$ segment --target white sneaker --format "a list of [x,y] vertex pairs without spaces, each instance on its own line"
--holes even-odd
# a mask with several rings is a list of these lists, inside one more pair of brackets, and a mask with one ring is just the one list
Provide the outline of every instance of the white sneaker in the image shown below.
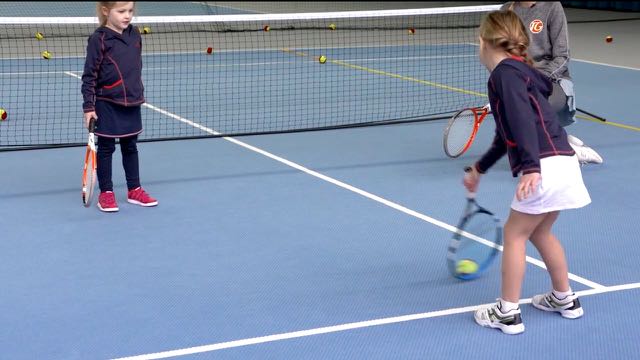
[[591,148],[585,145],[580,146],[570,143],[571,146],[574,150],[580,163],[583,164],[591,163],[598,164],[603,164],[603,159],[597,152]]
[[569,135],[568,133],[568,140],[570,144],[578,146],[583,146],[584,144],[585,143],[578,138],[572,135]]
[[563,299],[559,299],[551,292],[539,295],[535,295],[532,299],[532,305],[538,309],[551,312],[559,312],[564,318],[575,319],[581,317],[584,313],[578,298],[574,293]]
[[476,323],[484,327],[498,328],[504,333],[513,335],[524,332],[525,328],[521,320],[521,312],[519,306],[517,309],[513,309],[505,313],[503,313],[500,307],[500,300],[498,299],[497,303],[485,308],[479,309],[474,313],[474,316]]

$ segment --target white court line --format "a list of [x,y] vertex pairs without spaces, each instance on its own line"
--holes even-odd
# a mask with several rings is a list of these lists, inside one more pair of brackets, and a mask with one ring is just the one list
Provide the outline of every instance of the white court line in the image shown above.
[[640,68],[631,67],[627,66],[615,65],[607,63],[591,61],[589,60],[579,59],[575,58],[571,58],[570,60],[575,61],[587,63],[604,66],[618,68],[626,69],[631,70],[640,71]]
[[[478,309],[494,303],[485,304],[427,312],[423,313],[398,316],[343,324],[291,332],[244,339],[174,350],[120,358],[113,360],[145,360],[160,359],[215,351],[219,350],[284,340],[318,335],[371,327],[425,319],[452,315],[474,311]],[[575,292],[579,296],[586,296],[618,291],[636,289],[640,289],[640,283],[629,283],[620,285],[604,287],[599,289],[594,289]],[[526,304],[531,303],[531,298],[520,300],[519,304]]]
[[[323,180],[337,186],[355,193],[404,213],[452,232],[460,231],[461,235],[484,244],[488,246],[495,247],[502,251],[502,246],[497,246],[492,242],[467,232],[461,230],[454,226],[438,220],[403,206],[328,176],[266,151],[231,137],[222,137],[223,139],[274,160],[312,176]],[[147,103],[143,103],[142,106],[189,125],[209,134],[218,136],[222,134],[212,129]],[[569,273],[569,279],[595,289],[604,288],[604,286],[586,279],[574,274]],[[536,266],[546,269],[546,267],[542,261],[527,256],[526,261]],[[70,72],[64,72],[68,75],[80,79],[80,76]]]
[[[287,61],[260,62],[250,63],[215,64],[205,65],[186,66],[166,67],[143,67],[142,71],[153,71],[179,69],[183,70],[197,68],[218,68],[233,67],[256,66],[278,65],[289,64],[299,62],[299,60],[291,60]],[[404,60],[418,60],[441,59],[473,57],[477,55],[452,55],[450,56],[427,56],[405,57],[370,58],[352,59],[334,59],[344,62],[378,62]],[[61,71],[20,72],[14,72],[0,73],[0,76],[33,75],[65,74],[69,75],[78,73],[82,73],[82,70],[68,71],[59,70]]]

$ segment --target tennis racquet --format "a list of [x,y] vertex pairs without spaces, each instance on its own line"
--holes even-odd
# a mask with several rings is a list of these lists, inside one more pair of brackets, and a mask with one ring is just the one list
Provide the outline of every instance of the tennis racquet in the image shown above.
[[96,119],[92,118],[89,123],[88,131],[89,132],[82,178],[82,200],[85,207],[89,207],[91,203],[96,182],[96,171],[97,167],[96,162],[97,158],[94,132]]
[[443,143],[445,153],[452,158],[457,158],[468,150],[473,142],[480,126],[484,119],[491,112],[490,105],[483,106],[485,107],[471,108],[466,108],[458,112],[450,119],[444,132]]
[[[467,196],[467,203],[462,217],[449,245],[447,259],[447,263],[449,270],[453,276],[463,280],[471,280],[477,278],[491,265],[497,254],[502,243],[502,228],[499,220],[493,213],[482,207],[475,201],[475,193],[469,192]],[[472,169],[467,167],[464,172],[468,172]]]

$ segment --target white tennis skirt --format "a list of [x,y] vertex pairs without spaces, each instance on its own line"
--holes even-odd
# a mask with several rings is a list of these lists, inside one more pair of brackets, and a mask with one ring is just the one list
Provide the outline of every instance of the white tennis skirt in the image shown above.
[[572,156],[553,156],[540,159],[541,173],[541,180],[536,191],[527,198],[520,201],[514,196],[511,206],[512,209],[523,213],[532,214],[539,214],[568,209],[574,209],[583,207],[590,203],[591,199],[583,181],[580,166],[576,155]]

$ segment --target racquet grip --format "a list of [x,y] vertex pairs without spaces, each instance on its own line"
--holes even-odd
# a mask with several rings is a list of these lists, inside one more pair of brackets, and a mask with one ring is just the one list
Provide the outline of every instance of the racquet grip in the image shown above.
[[[467,191],[467,199],[475,199],[476,193],[474,192],[469,191],[468,193]],[[464,169],[465,173],[470,173],[472,170],[471,166],[466,166]]]
[[92,133],[95,131],[95,127],[96,119],[92,117],[89,122],[88,130],[91,134]]

